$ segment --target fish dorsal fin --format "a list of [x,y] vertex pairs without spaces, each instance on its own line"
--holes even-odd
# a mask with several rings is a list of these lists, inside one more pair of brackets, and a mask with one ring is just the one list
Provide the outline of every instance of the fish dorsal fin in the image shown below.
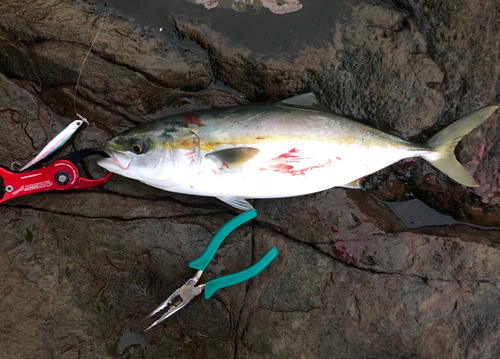
[[304,108],[313,110],[331,112],[329,109],[320,104],[315,94],[311,93],[308,93],[296,96],[295,96],[279,102],[276,104],[282,105]]
[[231,206],[241,210],[244,211],[251,210],[249,209],[254,209],[252,205],[245,200],[244,198],[238,197],[216,197],[220,200]]
[[259,149],[251,147],[240,147],[234,148],[221,150],[213,152],[207,154],[207,158],[210,158],[216,162],[220,170],[229,169],[235,168],[245,163],[255,157],[260,151]]

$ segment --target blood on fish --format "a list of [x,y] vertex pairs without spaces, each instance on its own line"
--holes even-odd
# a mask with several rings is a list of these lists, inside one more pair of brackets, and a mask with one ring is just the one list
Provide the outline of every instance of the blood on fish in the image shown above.
[[286,153],[282,153],[284,154],[280,155],[280,157],[282,156],[286,158],[291,157],[289,156],[293,156],[292,153],[298,153],[299,151],[298,149],[294,148],[291,149],[291,150]]
[[341,158],[337,156],[336,159],[340,161],[341,159]]
[[326,166],[331,164],[331,160],[329,159],[325,164],[319,165],[311,166],[298,170],[291,171],[291,173],[293,176],[300,175],[305,175],[305,172],[313,169],[322,168]]
[[227,163],[223,163],[223,167],[224,165],[228,170],[229,168],[229,167]]
[[180,144],[183,146],[189,146],[189,144],[186,140],[182,140],[184,141]]
[[213,143],[213,146],[226,145],[224,144],[236,146],[240,146],[242,144],[239,142],[217,142]]
[[197,114],[193,114],[189,113],[187,114],[183,114],[183,118],[190,124],[195,125],[199,127],[204,127],[207,125],[202,124],[201,120],[200,122],[200,116]]
[[188,152],[186,153],[186,157],[190,158],[191,162],[194,162],[195,161],[194,156],[195,152],[196,152],[194,148],[192,149]]
[[260,140],[265,139],[265,137],[256,137],[256,139]]
[[279,156],[268,161],[268,166],[260,168],[260,170],[269,170],[281,173],[289,174],[293,176],[301,175],[305,175],[305,171],[306,172],[313,169],[324,167],[332,163],[330,159],[324,164],[316,165],[307,167],[300,169],[294,169],[294,166],[290,163],[296,163],[307,158],[302,158],[294,154],[299,153],[299,149],[293,148],[286,153],[284,153]]
[[298,150],[295,148],[293,148],[287,152],[282,154],[276,158],[271,160],[272,161],[277,161],[281,159],[290,159],[288,158],[296,159],[288,162],[298,162],[298,160],[300,160],[304,159],[297,156],[293,154],[298,153]]
[[215,174],[217,174],[217,171],[214,169],[212,169],[212,172]]
[[272,165],[268,167],[270,168],[261,168],[261,170],[265,170],[268,169],[272,170],[276,172],[286,173],[293,174],[293,168],[295,168],[291,165],[282,164],[278,164],[276,165]]

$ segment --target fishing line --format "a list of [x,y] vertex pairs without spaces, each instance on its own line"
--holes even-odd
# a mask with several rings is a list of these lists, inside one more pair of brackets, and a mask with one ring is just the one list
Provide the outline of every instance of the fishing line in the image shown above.
[[[43,148],[38,155],[19,170],[23,171],[44,159],[65,144],[84,123],[90,125],[87,119],[79,114],[76,109],[76,98],[80,80],[83,70],[86,61],[98,37],[103,25],[106,14],[107,7],[105,3],[105,9],[98,31],[83,61],[78,77],[74,95],[74,108],[76,115],[80,120],[76,120],[72,122]],[[10,166],[13,170],[15,164],[19,164],[19,162],[15,162]]]
[[107,8],[107,4],[105,4],[104,13],[97,33],[85,57],[80,70],[78,77],[74,95],[74,109],[77,117],[78,117],[89,125],[89,122],[84,117],[79,114],[78,113],[76,109],[76,98],[78,90],[80,80],[83,70],[85,64],[87,59],[88,58],[93,47],[99,35],[103,25],[106,14]]

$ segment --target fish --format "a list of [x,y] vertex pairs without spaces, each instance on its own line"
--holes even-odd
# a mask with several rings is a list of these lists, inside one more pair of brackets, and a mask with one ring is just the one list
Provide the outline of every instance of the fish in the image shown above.
[[474,187],[478,186],[474,179],[458,161],[454,154],[455,147],[463,137],[483,122],[497,110],[498,106],[485,107],[455,122],[442,130],[424,144],[413,143],[348,118],[335,114],[320,104],[315,95],[310,93],[290,98],[276,103],[256,104],[210,109],[178,114],[146,122],[129,129],[102,143],[100,148],[111,157],[99,160],[98,164],[107,170],[163,190],[185,194],[215,197],[240,210],[247,210],[253,208],[246,199],[291,197],[313,193],[340,186],[358,188],[359,180],[405,158],[422,157],[457,182],[465,186]]

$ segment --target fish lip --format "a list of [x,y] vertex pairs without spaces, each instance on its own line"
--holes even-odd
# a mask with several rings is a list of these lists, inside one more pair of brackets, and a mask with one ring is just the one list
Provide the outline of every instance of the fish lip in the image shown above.
[[113,151],[114,150],[106,150],[103,152],[105,152],[110,156],[108,157],[110,158],[101,160],[103,163],[107,160],[108,161],[112,161],[113,164],[119,168],[123,170],[127,170],[130,166],[131,160],[128,156],[122,153]]

